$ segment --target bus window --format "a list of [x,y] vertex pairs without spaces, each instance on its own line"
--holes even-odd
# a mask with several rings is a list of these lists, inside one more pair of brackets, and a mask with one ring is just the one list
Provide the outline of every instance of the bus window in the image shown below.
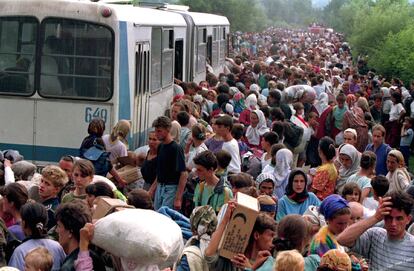
[[38,28],[38,22],[36,18],[32,17],[0,17],[0,93],[3,94],[30,95],[34,93],[34,86],[33,82],[34,74],[36,44]]
[[197,56],[197,70],[196,68],[197,73],[200,73],[205,72],[206,68],[206,59],[207,49],[206,45],[207,41],[207,30],[204,28],[200,28],[198,31],[198,37]]
[[113,90],[113,69],[114,39],[112,31],[107,27],[92,23],[75,20],[56,18],[47,18],[42,23],[41,31],[43,40],[41,50],[40,77],[39,94],[44,97],[51,97],[96,100],[110,100]]
[[162,66],[162,86],[165,87],[173,84],[173,61],[174,31],[172,30],[163,30],[163,39]]
[[161,69],[162,47],[162,32],[161,28],[153,28],[152,30],[151,47],[151,88],[152,92],[155,92],[161,88]]

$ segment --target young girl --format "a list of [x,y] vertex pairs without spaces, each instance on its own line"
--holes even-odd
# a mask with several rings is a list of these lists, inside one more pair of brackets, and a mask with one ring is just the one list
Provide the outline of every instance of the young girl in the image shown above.
[[261,146],[264,152],[261,158],[261,165],[263,170],[267,165],[271,163],[272,158],[271,149],[273,145],[278,143],[279,139],[279,137],[276,133],[271,131],[264,134],[261,141]]
[[343,187],[342,196],[343,198],[349,202],[360,202],[362,193],[360,188],[357,183],[353,182],[349,182]]
[[53,270],[59,270],[66,256],[63,249],[59,243],[53,240],[47,238],[46,231],[46,225],[48,217],[46,208],[41,203],[27,203],[20,208],[22,223],[22,228],[27,238],[25,240],[22,244],[15,249],[9,262],[9,266],[15,267],[20,270],[24,270],[24,257],[33,249],[39,247],[44,247],[50,251],[53,256]]
[[353,182],[357,184],[360,188],[361,192],[360,202],[362,203],[366,197],[368,197],[371,192],[372,188],[371,183],[371,178],[375,176],[374,170],[375,170],[376,158],[376,154],[370,151],[365,151],[361,157],[360,166],[360,170],[356,173],[352,175],[347,179],[346,183],[350,183]]
[[80,199],[85,200],[87,196],[86,191],[86,187],[92,182],[94,174],[94,168],[92,163],[89,160],[81,159],[75,162],[73,168],[73,175],[75,186],[75,190],[65,195],[62,200],[62,203],[66,203],[74,200],[75,199]]

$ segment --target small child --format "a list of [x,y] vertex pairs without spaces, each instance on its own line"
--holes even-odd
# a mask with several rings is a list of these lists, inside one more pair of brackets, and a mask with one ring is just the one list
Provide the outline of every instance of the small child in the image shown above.
[[412,129],[414,123],[414,119],[409,117],[405,117],[403,125],[401,131],[400,150],[404,157],[405,162],[407,169],[409,166],[410,150],[410,146],[414,136],[414,133]]
[[278,134],[272,131],[268,132],[266,132],[263,136],[261,142],[261,146],[264,152],[261,158],[261,168],[263,169],[268,165],[270,164],[272,156],[271,155],[271,151],[272,145],[276,144],[279,142],[279,138]]
[[274,269],[274,271],[303,271],[304,269],[304,259],[302,255],[296,250],[286,250],[288,251],[283,251],[278,253],[276,259]]
[[346,183],[344,187],[343,186],[342,197],[349,202],[360,202],[361,196],[362,191],[361,190],[357,183],[353,182],[349,182],[351,183]]
[[44,247],[40,246],[30,251],[25,257],[25,271],[48,271],[52,270],[53,262],[53,257],[51,253]]
[[240,155],[241,158],[246,152],[248,152],[250,149],[246,143],[242,141],[242,140],[244,133],[244,125],[242,124],[234,124],[232,128],[231,133],[233,137],[238,143]]

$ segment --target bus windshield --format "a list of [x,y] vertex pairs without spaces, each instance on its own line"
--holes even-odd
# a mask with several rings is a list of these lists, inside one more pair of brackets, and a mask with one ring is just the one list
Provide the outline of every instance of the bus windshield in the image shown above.
[[0,17],[0,93],[27,95],[31,95],[34,91],[34,86],[33,82],[34,74],[34,68],[37,36],[38,30],[38,22],[36,18],[32,17]]

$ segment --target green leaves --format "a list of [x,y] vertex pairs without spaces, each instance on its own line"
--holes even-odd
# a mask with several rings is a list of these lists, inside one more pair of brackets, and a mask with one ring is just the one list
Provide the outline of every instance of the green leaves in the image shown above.
[[367,56],[368,61],[368,65],[389,78],[394,77],[399,77],[407,83],[413,78],[414,73],[413,54],[414,30],[411,26],[413,23],[414,7],[406,0],[333,0],[325,8],[323,12],[326,23],[337,31],[342,32],[347,36],[353,50],[353,54],[356,56],[360,55]]
[[208,0],[180,0],[180,4],[189,5],[191,11],[211,13],[223,15],[229,19],[232,31],[241,31],[245,32],[256,31],[261,31],[268,26],[305,26],[311,22],[317,21],[317,11],[313,9],[311,0]]

